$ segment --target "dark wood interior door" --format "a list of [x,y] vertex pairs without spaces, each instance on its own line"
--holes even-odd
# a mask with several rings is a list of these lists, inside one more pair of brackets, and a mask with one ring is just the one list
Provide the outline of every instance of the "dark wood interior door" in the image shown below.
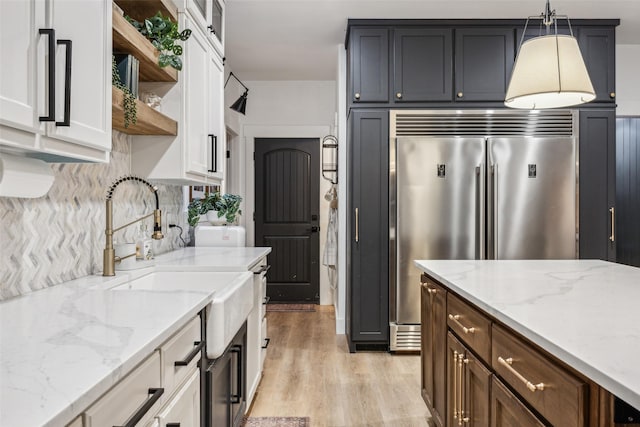
[[320,144],[319,139],[305,138],[256,138],[255,144],[255,246],[269,246],[273,250],[268,256],[268,261],[271,267],[267,275],[267,294],[273,302],[319,302],[319,148]]

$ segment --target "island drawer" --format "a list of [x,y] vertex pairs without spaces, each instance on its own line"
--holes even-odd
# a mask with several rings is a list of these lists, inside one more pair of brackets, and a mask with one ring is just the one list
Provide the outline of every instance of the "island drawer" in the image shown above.
[[553,425],[571,427],[583,426],[585,422],[586,398],[586,384],[559,366],[549,358],[540,353],[505,329],[494,324],[492,331],[492,366],[497,374],[529,403],[536,410]]
[[172,394],[176,387],[182,383],[188,375],[191,375],[201,357],[201,350],[204,344],[201,344],[201,336],[200,317],[197,316],[190,321],[179,331],[160,347],[161,358],[162,362],[163,384],[165,391],[166,400]]
[[482,359],[488,363],[491,357],[491,320],[470,305],[462,301],[460,298],[449,292],[447,295],[447,323],[449,328],[472,350]]

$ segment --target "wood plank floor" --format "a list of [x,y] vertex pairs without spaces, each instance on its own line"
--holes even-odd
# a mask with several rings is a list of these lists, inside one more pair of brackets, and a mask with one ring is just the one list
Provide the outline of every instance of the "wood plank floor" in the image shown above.
[[376,426],[410,427],[429,426],[430,415],[420,395],[420,358],[416,355],[393,355],[382,352],[369,352],[349,353],[345,335],[335,335],[335,314],[332,306],[318,306],[317,312],[267,312],[268,334],[271,339],[262,377],[249,416],[310,416],[312,427],[329,426]]

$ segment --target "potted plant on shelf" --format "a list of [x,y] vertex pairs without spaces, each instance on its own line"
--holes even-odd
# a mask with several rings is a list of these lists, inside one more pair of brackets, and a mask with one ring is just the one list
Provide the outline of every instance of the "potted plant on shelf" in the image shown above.
[[190,226],[195,227],[200,222],[207,221],[214,225],[219,225],[232,224],[236,223],[239,216],[242,212],[240,206],[242,199],[239,195],[227,194],[222,195],[218,192],[205,194],[204,198],[193,200],[188,206],[188,222]]

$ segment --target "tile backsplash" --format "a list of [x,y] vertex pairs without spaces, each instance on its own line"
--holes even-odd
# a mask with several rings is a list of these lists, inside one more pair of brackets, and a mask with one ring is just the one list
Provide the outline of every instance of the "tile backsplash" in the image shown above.
[[[98,272],[102,270],[102,256],[105,243],[105,198],[107,188],[119,177],[130,173],[130,142],[127,135],[113,131],[113,147],[109,164],[94,164],[80,163],[51,165],[55,175],[55,181],[47,196],[35,199],[13,198],[0,197],[0,300],[20,295]],[[159,185],[158,194],[163,217],[163,232],[166,238],[154,242],[154,253],[168,252],[182,245],[179,228],[168,229],[168,220],[181,226],[185,231],[183,238],[187,239],[188,228],[183,203],[182,186]],[[117,187],[113,196],[114,228],[152,211],[155,207],[155,199],[147,186],[125,181]],[[139,228],[137,224],[114,234],[114,242],[134,242]],[[143,221],[153,231],[153,219]]]

